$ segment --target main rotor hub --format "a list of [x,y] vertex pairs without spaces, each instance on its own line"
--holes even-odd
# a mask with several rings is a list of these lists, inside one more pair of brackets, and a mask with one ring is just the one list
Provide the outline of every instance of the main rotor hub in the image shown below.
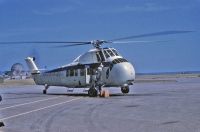
[[105,40],[92,40],[91,43],[95,48],[100,48],[103,43],[107,43],[106,42]]

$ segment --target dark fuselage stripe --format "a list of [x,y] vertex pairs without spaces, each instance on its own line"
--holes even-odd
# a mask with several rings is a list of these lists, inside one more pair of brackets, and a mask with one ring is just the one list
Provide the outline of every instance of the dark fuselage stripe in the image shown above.
[[[88,66],[91,68],[97,68],[101,63],[94,63],[92,64],[80,64],[72,66],[68,66],[60,68],[55,69],[50,71],[44,72],[47,73],[60,72],[61,71],[73,69],[83,69]],[[102,63],[104,66],[105,67],[109,67],[110,66],[110,62],[102,62]]]

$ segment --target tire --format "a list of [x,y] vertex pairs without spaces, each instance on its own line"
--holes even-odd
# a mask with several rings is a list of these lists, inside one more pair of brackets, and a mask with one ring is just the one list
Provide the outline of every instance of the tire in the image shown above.
[[121,90],[121,92],[125,94],[129,93],[129,87],[127,85],[126,87],[122,87]]
[[46,94],[47,93],[46,90],[43,90],[43,94]]
[[90,97],[97,97],[98,93],[96,89],[94,88],[90,88],[88,91],[89,98]]

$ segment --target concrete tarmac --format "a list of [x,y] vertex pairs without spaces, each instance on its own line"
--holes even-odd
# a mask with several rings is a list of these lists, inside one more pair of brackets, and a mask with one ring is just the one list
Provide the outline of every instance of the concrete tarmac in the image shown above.
[[44,87],[32,85],[1,87],[0,90],[3,100],[0,104],[0,121],[4,122],[5,126],[0,128],[0,132],[77,132],[200,132],[200,78],[176,78],[169,81],[152,81],[136,83],[132,86],[128,95],[121,94],[120,88],[109,88],[111,95],[109,98],[91,98],[89,97],[79,89],[75,90],[75,93],[71,94],[67,94],[67,89],[60,87],[50,87],[46,96],[41,93]]

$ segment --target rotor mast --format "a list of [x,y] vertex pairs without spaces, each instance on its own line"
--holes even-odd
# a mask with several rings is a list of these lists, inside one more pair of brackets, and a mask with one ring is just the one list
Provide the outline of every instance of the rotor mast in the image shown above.
[[107,43],[112,43],[104,40],[92,40],[91,43],[93,46],[93,47],[98,49],[101,48],[102,44]]

